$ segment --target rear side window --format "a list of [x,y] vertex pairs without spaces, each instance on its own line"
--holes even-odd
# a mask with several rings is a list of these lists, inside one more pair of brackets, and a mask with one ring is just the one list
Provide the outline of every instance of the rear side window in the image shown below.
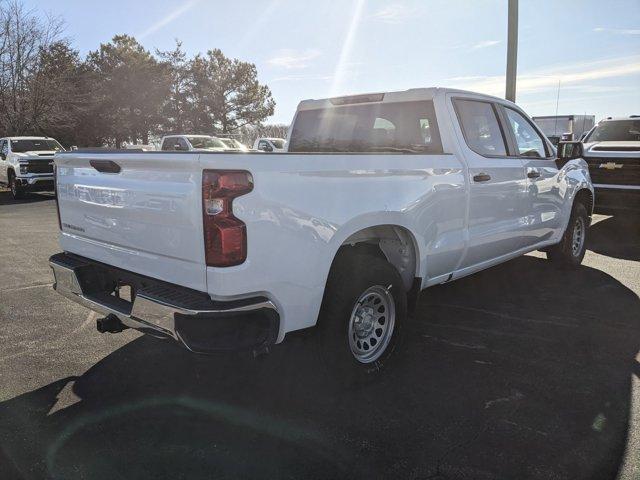
[[382,103],[359,105],[350,105],[303,111],[298,112],[291,134],[289,152],[353,152],[370,153],[387,152],[410,153],[443,153],[432,101],[414,102]]
[[169,137],[164,139],[161,149],[163,151],[172,151],[175,149],[174,147],[176,140],[177,139]]
[[454,103],[458,117],[466,142],[470,149],[479,154],[485,156],[507,156],[504,137],[500,127],[495,109],[491,103],[483,101],[456,99]]
[[514,135],[518,150],[520,156],[539,158],[545,158],[547,155],[544,141],[528,120],[518,112],[509,108],[505,108],[510,127]]

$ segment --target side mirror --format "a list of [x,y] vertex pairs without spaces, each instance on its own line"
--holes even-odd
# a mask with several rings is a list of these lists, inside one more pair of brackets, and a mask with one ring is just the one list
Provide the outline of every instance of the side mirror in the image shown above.
[[559,142],[557,148],[557,161],[558,169],[565,165],[569,161],[575,159],[582,158],[584,153],[584,148],[582,142],[578,141],[574,141],[570,142]]
[[74,145],[70,147],[71,152],[72,151],[76,151],[78,150],[78,146]]
[[2,160],[6,160],[6,154],[4,153],[0,153],[0,157]]

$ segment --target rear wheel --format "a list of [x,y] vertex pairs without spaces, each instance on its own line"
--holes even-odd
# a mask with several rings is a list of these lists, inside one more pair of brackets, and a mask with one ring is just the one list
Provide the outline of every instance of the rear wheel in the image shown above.
[[11,191],[12,195],[14,199],[19,199],[23,197],[24,193],[24,191],[21,185],[19,185],[15,176],[16,175],[11,172],[9,174],[9,187]]
[[366,253],[354,252],[338,257],[328,280],[315,338],[318,354],[324,368],[331,380],[343,385],[356,385],[372,379],[387,366],[399,345],[407,315],[407,299],[402,280],[396,268],[379,256]]
[[586,241],[589,222],[587,211],[585,207],[582,203],[575,203],[571,215],[567,228],[562,238],[561,242],[548,249],[547,254],[548,259],[560,265],[567,267],[576,267],[580,265],[584,257],[586,250]]

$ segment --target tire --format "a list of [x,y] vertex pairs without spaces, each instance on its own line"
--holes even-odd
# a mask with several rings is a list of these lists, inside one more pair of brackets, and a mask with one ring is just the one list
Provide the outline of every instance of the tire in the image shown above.
[[407,318],[407,297],[401,277],[395,267],[377,255],[351,251],[336,258],[328,279],[316,333],[314,338],[319,360],[330,382],[335,385],[345,387],[368,383],[387,367],[401,342],[403,331]]
[[24,195],[24,191],[22,187],[21,186],[17,184],[15,174],[11,173],[9,173],[9,187],[11,191],[12,195],[15,200],[21,199]]
[[575,203],[573,207],[569,222],[560,243],[549,248],[547,252],[547,258],[560,266],[571,268],[575,268],[581,264],[586,252],[586,244],[589,221],[587,211],[585,207],[582,203]]

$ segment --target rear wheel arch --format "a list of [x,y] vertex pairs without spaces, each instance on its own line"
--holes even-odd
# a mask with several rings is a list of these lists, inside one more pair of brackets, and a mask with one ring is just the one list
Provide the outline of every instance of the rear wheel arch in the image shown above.
[[417,243],[415,238],[411,231],[405,227],[391,224],[370,226],[357,231],[348,236],[340,246],[334,256],[331,266],[331,271],[348,255],[359,253],[366,253],[385,260],[395,267],[402,278],[405,288],[408,292],[413,286],[418,272],[419,262]]

